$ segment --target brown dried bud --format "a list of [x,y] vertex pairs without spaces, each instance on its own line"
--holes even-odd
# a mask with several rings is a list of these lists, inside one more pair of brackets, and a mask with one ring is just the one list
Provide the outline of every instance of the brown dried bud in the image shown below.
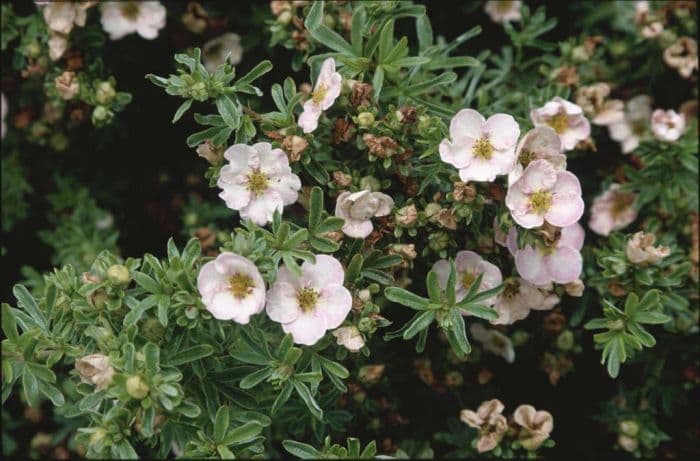
[[333,232],[329,232],[321,233],[320,236],[327,238],[336,242],[337,242],[341,241],[344,237],[344,233],[341,231],[331,231]]
[[82,283],[87,284],[96,284],[101,282],[104,280],[100,277],[95,275],[88,272],[83,272],[81,276],[81,279]]
[[80,88],[80,85],[77,78],[75,73],[71,71],[64,71],[61,75],[57,76],[54,81],[56,89],[60,96],[65,100],[70,100],[74,98],[77,94]]
[[348,174],[344,173],[340,171],[334,171],[332,177],[333,175],[333,180],[340,188],[349,186],[352,182],[352,176]]
[[369,84],[360,82],[356,82],[352,88],[352,92],[350,98],[350,102],[353,107],[366,106],[370,106],[373,92],[373,86]]
[[395,215],[395,219],[396,223],[404,227],[407,227],[412,225],[417,221],[418,217],[418,213],[415,205],[411,204],[400,209],[396,211]]
[[446,208],[442,208],[437,214],[434,220],[443,227],[450,230],[456,230],[457,226],[457,222],[452,210]]
[[558,334],[566,324],[566,318],[559,309],[549,312],[544,318],[543,323],[543,329],[548,332],[554,334]]
[[418,358],[414,360],[413,364],[415,370],[418,375],[419,379],[429,386],[433,386],[435,383],[435,378],[432,369],[430,360]]
[[417,253],[415,249],[415,244],[395,244],[390,247],[390,252],[401,256],[407,261],[413,260],[417,257]]
[[351,31],[352,23],[352,13],[346,10],[341,10],[339,13],[339,18],[341,25],[345,31],[349,32]]
[[79,374],[82,382],[95,385],[98,390],[107,387],[112,381],[114,373],[114,369],[109,363],[109,358],[102,354],[92,354],[79,359],[75,363],[75,367]]
[[398,143],[393,139],[387,136],[375,136],[367,132],[362,138],[372,155],[381,158],[387,158],[397,153],[398,147]]
[[415,107],[409,106],[405,106],[397,109],[397,116],[400,122],[404,124],[414,124],[417,120],[417,111]]
[[73,71],[79,70],[79,69],[83,68],[84,64],[83,56],[79,50],[72,50],[67,53],[65,57],[67,69]]
[[202,249],[205,250],[214,245],[216,241],[216,234],[212,230],[207,227],[200,227],[194,231],[194,235],[200,242]]
[[590,137],[586,139],[579,142],[576,146],[577,151],[578,150],[587,151],[597,152],[597,148],[594,140]]
[[485,369],[480,369],[477,373],[477,381],[480,385],[484,385],[490,382],[492,379],[494,375],[492,371],[484,368]]
[[336,145],[339,144],[350,141],[355,132],[355,125],[349,122],[343,118],[337,118],[335,121],[333,130],[332,135],[332,143]]
[[554,71],[554,80],[557,82],[566,86],[576,86],[579,82],[579,76],[577,71],[577,67],[573,66],[562,66]]
[[296,49],[303,51],[307,50],[309,46],[308,35],[308,31],[304,30],[302,31],[296,30],[292,32],[291,37],[294,43]]
[[581,279],[576,279],[575,281],[568,283],[564,285],[565,290],[568,295],[574,297],[582,297],[585,286]]
[[590,37],[586,37],[583,42],[584,49],[586,50],[587,54],[592,55],[598,45],[604,42],[604,36],[592,36]]
[[456,202],[464,202],[468,203],[474,200],[477,194],[476,188],[474,185],[461,182],[455,182],[453,185],[453,196]]
[[181,18],[182,22],[189,31],[196,34],[200,34],[203,33],[207,26],[208,15],[205,9],[197,2],[189,2],[187,5],[186,11]]
[[363,366],[359,369],[358,374],[358,379],[365,384],[372,384],[377,382],[381,378],[383,374],[385,369],[385,365],[381,364],[376,365],[369,365]]
[[614,296],[620,297],[625,295],[626,293],[627,295],[627,290],[621,285],[615,282],[611,281],[612,282],[609,282],[607,287],[609,292]]
[[196,149],[197,154],[201,157],[207,160],[210,164],[214,165],[219,164],[223,156],[225,149],[223,146],[217,147],[212,144],[209,140],[208,140],[198,145]]
[[284,139],[285,135],[279,131],[265,131],[264,134],[270,139],[274,141],[280,141]]
[[294,135],[285,137],[281,145],[282,150],[284,150],[288,157],[290,163],[293,163],[299,161],[301,157],[301,153],[308,147],[308,142],[305,138]]
[[504,201],[505,197],[505,191],[501,185],[495,183],[491,183],[488,187],[488,192],[490,197],[494,200],[500,202]]

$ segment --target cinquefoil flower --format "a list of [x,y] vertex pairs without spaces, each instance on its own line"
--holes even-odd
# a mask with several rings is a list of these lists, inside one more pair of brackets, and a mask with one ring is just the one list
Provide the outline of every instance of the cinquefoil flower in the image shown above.
[[255,264],[245,257],[229,252],[219,254],[216,259],[205,264],[198,274],[197,285],[205,307],[214,317],[220,320],[232,320],[240,324],[247,324],[251,316],[262,311],[265,304],[265,285],[261,275]]
[[521,177],[525,168],[535,160],[546,160],[558,171],[562,171],[566,170],[566,156],[562,153],[561,142],[557,134],[551,127],[545,126],[541,126],[533,129],[526,133],[524,137],[520,140],[516,149],[516,158],[517,160],[513,169],[508,176],[508,184],[511,185]]
[[652,113],[651,122],[651,128],[654,135],[657,139],[666,142],[674,142],[681,137],[685,130],[686,126],[685,117],[673,110],[669,110],[665,111],[661,109],[657,109]]
[[622,229],[632,223],[637,218],[637,212],[633,205],[637,196],[632,193],[619,191],[620,185],[613,182],[604,193],[595,198],[591,207],[591,216],[588,224],[590,229],[597,234],[604,236],[608,236],[612,231]]
[[511,324],[528,316],[531,310],[547,310],[551,309],[558,304],[560,300],[558,296],[540,288],[518,277],[511,277],[506,280],[504,289],[498,296],[494,308],[499,315],[497,319],[490,322],[493,324]]
[[126,2],[106,2],[102,4],[102,12],[101,21],[103,29],[109,34],[111,40],[118,40],[132,33],[137,33],[143,38],[150,40],[155,39],[158,35],[159,30],[165,26],[166,20],[166,9],[159,1],[128,1]]
[[590,123],[583,113],[583,109],[579,106],[563,99],[559,97],[555,97],[540,108],[534,109],[530,112],[531,120],[535,126],[547,125],[554,129],[559,136],[561,141],[563,150],[570,150],[574,149],[577,143],[588,138],[590,134]]
[[481,453],[493,450],[501,440],[508,427],[506,418],[502,414],[504,407],[503,403],[498,398],[483,402],[475,412],[471,410],[465,409],[460,412],[460,420],[475,429],[479,430],[479,438],[477,444],[477,451]]
[[291,333],[296,344],[313,345],[323,337],[327,330],[337,328],[346,318],[352,307],[352,295],[343,285],[344,271],[339,261],[330,255],[317,255],[315,263],[305,262],[301,265],[302,275],[298,277],[293,274],[285,267],[280,267],[277,274],[277,279],[268,292],[266,310],[269,317],[274,321],[282,324],[282,328],[285,333]]
[[243,49],[240,43],[241,38],[238,34],[229,32],[214,38],[205,43],[202,50],[202,59],[205,67],[211,74],[221,65],[228,61],[233,66],[237,65],[242,60]]
[[487,120],[478,112],[472,109],[462,109],[452,119],[450,123],[450,139],[444,139],[439,146],[439,151],[441,159],[459,169],[460,179],[465,182],[472,181],[492,181],[499,175],[508,174],[513,168],[516,160],[515,149],[520,133],[519,126],[512,116],[505,114],[494,114]]
[[484,6],[484,10],[490,17],[493,22],[500,23],[504,23],[512,21],[521,21],[521,6],[522,2],[519,0],[488,0]]
[[230,147],[224,152],[224,158],[229,161],[221,170],[217,185],[223,190],[219,195],[230,209],[238,210],[243,219],[248,219],[258,225],[264,225],[271,221],[275,210],[282,212],[284,206],[296,202],[301,184],[299,177],[292,172],[287,157],[281,149],[277,148],[273,149],[270,143],[261,142],[250,146],[243,144],[237,144]]
[[514,422],[521,427],[520,433],[518,438],[523,448],[529,451],[533,451],[540,447],[545,440],[549,438],[550,434],[553,429],[553,417],[549,412],[541,410],[537,411],[532,405],[519,405],[516,409],[513,415]]
[[394,204],[393,198],[383,193],[366,190],[353,193],[347,191],[343,192],[338,196],[336,204],[335,215],[345,220],[342,230],[347,236],[355,238],[365,238],[372,232],[373,228],[371,217],[387,216],[390,212]]
[[339,73],[335,71],[335,63],[333,58],[327,58],[323,63],[313,91],[310,97],[303,105],[303,111],[298,120],[298,124],[302,129],[304,133],[312,133],[317,127],[321,113],[331,107],[340,94],[342,85],[342,78]]
[[553,165],[546,160],[535,160],[527,166],[521,177],[509,187],[505,200],[513,218],[520,226],[527,228],[541,227],[545,221],[557,227],[565,227],[576,223],[582,216],[584,209],[584,203],[581,197],[581,189],[578,177],[567,171],[557,171]]
[[641,139],[647,130],[649,125],[651,114],[651,98],[647,95],[639,95],[632,98],[625,103],[625,116],[621,121],[608,125],[609,134],[612,139],[621,143],[622,152],[626,154],[632,151],[638,147]]
[[[484,274],[480,285],[478,289],[479,292],[489,290],[501,284],[502,280],[502,275],[500,269],[493,264],[485,260],[479,255],[472,251],[459,251],[455,257],[456,279],[456,300],[460,301],[465,298],[470,288],[480,274]],[[446,289],[448,279],[450,270],[450,266],[447,260],[442,259],[433,264],[432,270],[436,272],[439,284],[442,289]],[[485,305],[490,305],[495,302],[496,298],[495,296],[481,302]]]

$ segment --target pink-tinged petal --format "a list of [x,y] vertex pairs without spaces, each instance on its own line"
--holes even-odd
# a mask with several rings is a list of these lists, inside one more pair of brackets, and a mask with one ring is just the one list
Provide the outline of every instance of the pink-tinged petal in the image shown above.
[[349,313],[352,307],[352,297],[349,291],[341,285],[331,285],[321,290],[319,295],[318,302],[315,308],[317,316],[325,318],[325,325],[326,329],[332,329],[341,325]]
[[624,120],[622,122],[609,125],[608,128],[609,134],[612,139],[619,142],[624,140],[633,135],[631,124],[628,121]]
[[297,287],[290,284],[281,282],[278,275],[278,279],[267,293],[266,311],[269,318],[274,321],[280,323],[289,323],[294,321],[303,314],[297,302]]
[[258,167],[261,171],[269,175],[274,175],[290,171],[288,157],[281,149],[277,148],[273,149],[271,144],[267,142],[259,142],[252,146],[259,158]]
[[627,153],[631,152],[636,149],[639,145],[640,143],[640,138],[635,135],[633,135],[623,140],[621,144],[622,151],[623,153]]
[[360,238],[364,239],[371,233],[373,229],[373,225],[371,220],[364,220],[360,221],[349,218],[347,218],[342,228],[343,233],[348,236],[354,238]]
[[465,182],[473,181],[488,182],[495,180],[496,176],[510,173],[515,163],[514,150],[508,152],[496,152],[492,158],[488,160],[476,157],[474,157],[468,166],[459,170],[460,179]]
[[554,195],[552,199],[552,204],[549,210],[544,217],[546,221],[555,226],[560,227],[567,227],[577,222],[582,217],[584,210],[584,202],[580,196],[568,196]]
[[515,260],[516,268],[521,278],[533,284],[538,285],[544,284],[551,281],[546,268],[545,269],[543,254],[538,250],[529,245],[528,245],[516,252]]
[[261,294],[257,293],[253,293],[242,300],[237,302],[238,304],[234,310],[232,320],[240,324],[245,325],[249,323],[250,317],[262,311],[265,304],[265,293],[263,289]]
[[378,217],[385,216],[391,213],[392,208],[394,205],[394,201],[389,195],[379,192],[374,192],[372,196],[377,197],[378,203],[377,209],[374,216]]
[[320,108],[310,99],[304,103],[303,107],[303,111],[300,115],[298,120],[298,124],[302,129],[304,133],[310,133],[314,131],[318,126],[318,121],[322,113]]
[[517,243],[518,235],[515,225],[509,229],[506,239],[506,245],[511,255],[515,256],[519,249]]
[[338,195],[337,200],[336,198],[335,216],[340,218],[347,219],[350,215],[350,207],[352,204],[352,202],[348,200],[351,193],[346,190]]
[[279,283],[288,284],[293,286],[297,288],[301,288],[302,286],[298,277],[297,277],[291,272],[283,265],[278,268],[275,283]]
[[553,188],[557,181],[557,172],[551,164],[545,160],[535,160],[528,165],[519,181],[520,187],[525,194],[529,194],[541,191],[547,191]]
[[556,183],[552,191],[553,195],[575,195],[580,196],[582,192],[579,180],[573,173],[566,171],[556,172]]
[[219,193],[219,197],[225,201],[227,207],[234,210],[240,210],[246,207],[250,203],[251,197],[251,193],[245,186],[233,184],[227,185],[221,185],[221,178],[217,184],[223,190]]
[[461,251],[456,254],[455,259],[455,264],[457,272],[475,272],[478,266],[483,260],[481,256],[476,253],[472,251]]
[[537,214],[533,213],[529,213],[520,214],[513,212],[511,215],[514,221],[519,225],[527,229],[530,229],[542,226],[544,222],[544,216]]
[[320,290],[331,285],[342,285],[344,281],[344,270],[340,262],[335,258],[330,255],[316,255],[316,262],[312,263],[307,261],[302,264],[302,283],[306,286],[310,286],[315,289]]
[[308,313],[304,313],[298,317],[291,323],[283,323],[282,328],[285,333],[291,333],[295,343],[310,346],[318,342],[325,334],[327,329],[325,325],[325,320],[317,315],[315,310]]
[[516,162],[513,167],[511,171],[508,175],[508,187],[512,186],[513,184],[521,178],[524,170],[523,166],[520,163]]
[[472,109],[462,109],[453,117],[450,123],[450,137],[455,144],[460,144],[469,139],[475,140],[481,138],[482,134],[482,129],[486,121],[480,113]]
[[487,133],[491,145],[497,150],[508,150],[515,147],[520,133],[519,125],[511,115],[498,113],[489,117],[482,130]]
[[278,193],[270,189],[268,189],[262,194],[252,198],[248,206],[240,210],[240,214],[243,219],[248,219],[257,225],[263,226],[272,221],[273,215],[275,210],[279,210],[280,214],[283,210],[283,201]]
[[459,169],[468,166],[473,157],[471,147],[474,141],[470,141],[466,144],[456,144],[446,139],[439,144],[439,152],[441,160],[446,163],[450,164]]
[[450,268],[449,262],[445,259],[441,259],[434,263],[431,270],[435,272],[437,276],[438,283],[441,289],[445,290],[447,285],[447,281],[449,276]]
[[567,115],[579,115],[583,114],[583,109],[579,106],[564,99],[558,96],[553,98],[552,102],[558,103],[562,105]]
[[547,125],[536,127],[528,132],[519,143],[516,150],[516,156],[519,156],[524,149],[535,154],[535,158],[540,159],[546,159],[552,161],[551,159],[561,155],[561,142],[556,131]]
[[206,306],[208,311],[212,314],[213,317],[219,320],[232,320],[236,315],[235,309],[237,308],[238,303],[231,293],[227,291],[223,291],[215,294],[210,303]]
[[334,73],[329,80],[326,93],[323,99],[320,104],[321,110],[326,110],[330,108],[341,93],[342,83],[342,78],[339,73]]
[[197,282],[197,286],[205,304],[209,304],[213,295],[217,292],[219,288],[225,281],[225,280],[221,273],[216,269],[214,261],[210,261],[202,266],[198,275]]
[[557,247],[567,246],[576,250],[580,250],[583,246],[584,241],[585,237],[585,232],[583,228],[579,223],[575,223],[575,224],[562,228],[560,237],[557,243]]
[[282,199],[284,205],[289,205],[295,203],[298,198],[298,192],[301,188],[301,182],[299,177],[291,172],[269,176],[268,187],[279,195]]
[[317,79],[316,88],[321,84],[328,85],[329,82],[333,74],[336,73],[336,67],[335,62],[333,58],[329,57],[330,58],[325,59],[321,67]]
[[559,247],[552,253],[544,257],[544,264],[549,275],[552,281],[561,284],[572,282],[578,278],[582,270],[582,258],[580,252],[570,247]]
[[249,162],[249,157],[256,154],[255,150],[250,146],[243,144],[236,144],[226,149],[224,153],[224,158],[230,162],[226,167],[228,167],[228,173],[234,176],[244,172],[248,170]]
[[[484,260],[480,262],[477,268],[477,273],[484,273],[482,281],[478,291],[485,291],[494,288],[502,283],[502,275],[500,269],[490,262]],[[497,299],[497,295],[495,295],[482,301],[487,305],[493,305]]]

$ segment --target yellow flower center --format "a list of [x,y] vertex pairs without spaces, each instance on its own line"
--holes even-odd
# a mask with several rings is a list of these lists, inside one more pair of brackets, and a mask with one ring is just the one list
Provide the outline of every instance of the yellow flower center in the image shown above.
[[552,193],[545,191],[539,191],[530,195],[530,207],[535,214],[541,215],[545,214],[551,206],[552,202]]
[[510,0],[502,0],[497,2],[496,3],[496,10],[501,13],[505,13],[509,12],[512,7],[512,1]]
[[263,173],[258,170],[253,170],[248,176],[247,189],[253,193],[254,195],[258,195],[267,190],[269,177]]
[[314,289],[305,287],[297,292],[297,300],[300,308],[303,312],[307,312],[312,310],[315,308],[318,301],[319,294]]
[[509,299],[511,299],[519,293],[520,283],[514,279],[506,281],[505,287],[503,292],[503,296]]
[[560,113],[549,118],[547,124],[555,130],[559,134],[564,133],[568,128],[568,117],[566,113]]
[[461,282],[462,286],[465,290],[469,290],[469,289],[476,279],[476,274],[472,272],[463,272],[461,275]]
[[327,86],[322,83],[317,85],[313,92],[312,97],[313,102],[318,105],[322,102],[325,97],[328,90]]
[[628,210],[634,201],[634,196],[630,194],[623,193],[619,193],[615,195],[611,209],[611,213],[614,218],[616,218],[623,213]]
[[473,148],[475,156],[487,160],[491,158],[493,154],[493,147],[487,138],[479,138],[475,143]]
[[531,151],[523,149],[520,154],[518,158],[518,162],[524,167],[526,167],[533,161],[535,157],[535,153]]
[[238,299],[243,299],[249,295],[252,291],[254,284],[251,277],[241,273],[237,273],[229,277],[229,289],[234,297]]
[[138,2],[129,2],[123,3],[120,7],[123,16],[129,19],[134,19],[138,16],[140,8]]

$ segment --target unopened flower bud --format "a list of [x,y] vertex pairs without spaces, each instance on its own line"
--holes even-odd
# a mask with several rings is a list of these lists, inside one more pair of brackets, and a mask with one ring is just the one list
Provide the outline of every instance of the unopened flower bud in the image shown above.
[[364,302],[366,303],[367,302],[371,301],[371,294],[369,290],[367,289],[363,289],[358,292],[358,298]]
[[464,383],[464,379],[461,373],[457,371],[452,371],[447,373],[445,377],[445,383],[448,387],[453,388],[461,387]]
[[113,119],[114,113],[105,106],[99,105],[94,108],[92,115],[92,121],[94,125],[99,126],[109,123]]
[[619,423],[619,428],[620,432],[631,437],[636,437],[639,432],[639,426],[637,422],[633,420],[624,420]]
[[82,382],[95,385],[98,390],[108,387],[112,380],[114,373],[114,369],[109,363],[109,359],[106,355],[100,354],[92,354],[79,359],[75,363],[75,367],[79,374]]
[[103,428],[99,428],[95,429],[90,437],[90,444],[93,446],[97,445],[102,443],[103,439],[107,436],[107,431]]
[[208,98],[208,94],[205,82],[198,81],[191,84],[188,90],[188,95],[192,98],[198,101],[204,101]]
[[368,317],[362,317],[358,323],[358,329],[363,332],[368,333],[372,333],[377,330],[376,329],[376,325],[374,321],[370,318]]
[[372,176],[365,176],[360,179],[360,189],[365,189],[369,190],[373,192],[380,191],[381,185],[378,179]]
[[75,73],[71,71],[64,71],[61,75],[57,76],[54,81],[56,89],[60,96],[65,100],[70,100],[74,98],[77,94],[80,88],[80,85],[77,78]]
[[139,330],[140,334],[148,341],[152,342],[157,343],[164,337],[165,329],[158,318],[152,317],[148,317],[143,323]]
[[106,293],[103,289],[99,289],[91,294],[90,300],[92,304],[96,309],[101,310],[105,308],[108,297]]
[[332,333],[336,338],[337,344],[345,347],[349,351],[354,353],[359,351],[365,344],[364,338],[356,326],[344,326],[333,331]]
[[277,22],[284,25],[289,24],[293,17],[293,15],[291,11],[287,10],[282,12],[277,16]]
[[290,164],[296,162],[300,160],[302,152],[308,147],[308,142],[305,138],[294,135],[285,137],[281,145],[282,149],[288,156]]
[[363,112],[358,115],[357,119],[360,126],[365,127],[365,128],[370,126],[374,123],[375,119],[375,115],[370,112]]
[[558,336],[556,340],[556,345],[560,350],[565,351],[569,351],[573,347],[575,343],[575,339],[572,331],[568,330],[563,330]]
[[138,375],[132,375],[127,379],[126,384],[126,388],[127,392],[132,398],[140,400],[146,397],[149,393],[150,389],[148,385],[142,377]]
[[404,227],[408,227],[413,225],[417,221],[418,217],[418,213],[415,205],[411,204],[400,209],[396,211],[395,216],[395,220],[397,224]]
[[577,279],[572,282],[565,284],[564,286],[566,293],[570,296],[577,297],[581,297],[585,288],[585,286],[581,279]]
[[437,203],[432,202],[425,206],[424,212],[426,217],[427,218],[434,222],[437,220],[437,216],[440,211],[442,210],[441,205]]
[[628,452],[633,452],[637,450],[639,444],[638,439],[627,436],[621,433],[618,437],[618,443],[622,449]]
[[225,150],[223,146],[217,147],[212,143],[208,140],[207,140],[197,146],[196,151],[199,156],[207,160],[211,165],[216,165],[220,162],[223,157],[224,150]]
[[444,232],[436,232],[429,235],[428,240],[428,244],[430,248],[434,251],[439,251],[445,249],[449,244],[450,240],[449,235]]
[[128,269],[124,265],[116,264],[109,267],[107,271],[107,278],[113,283],[117,285],[127,285],[131,280],[131,276]]
[[96,89],[95,96],[96,101],[100,104],[105,105],[109,105],[116,96],[116,92],[112,84],[108,81],[105,81],[98,84]]

